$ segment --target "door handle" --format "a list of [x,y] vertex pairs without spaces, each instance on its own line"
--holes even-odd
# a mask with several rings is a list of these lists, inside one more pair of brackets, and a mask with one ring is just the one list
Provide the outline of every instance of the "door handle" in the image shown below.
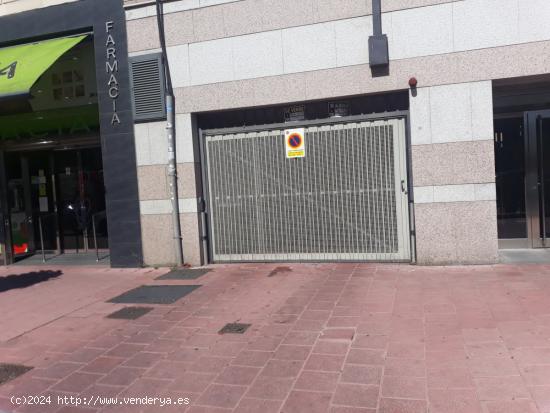
[[204,198],[200,197],[198,200],[199,212],[204,213],[206,213],[206,200]]
[[401,189],[402,193],[407,194],[408,194],[408,191],[406,187],[405,182],[404,180],[401,180]]

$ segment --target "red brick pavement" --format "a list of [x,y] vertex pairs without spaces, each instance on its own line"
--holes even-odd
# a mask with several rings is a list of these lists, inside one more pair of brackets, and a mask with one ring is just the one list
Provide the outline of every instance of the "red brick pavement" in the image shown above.
[[[550,413],[550,266],[419,267],[404,265],[346,264],[288,264],[292,271],[279,271],[268,277],[277,264],[251,265],[212,266],[213,271],[195,281],[154,281],[164,270],[118,270],[102,268],[65,268],[61,277],[25,288],[0,292],[0,362],[16,362],[35,367],[32,371],[0,387],[0,411],[13,412],[223,412],[440,413]],[[105,315],[125,306],[104,301],[140,284],[203,284],[201,288],[172,305],[157,305],[150,313],[134,321],[106,319]],[[150,406],[74,407],[57,405],[57,396],[148,397],[190,398],[189,406]],[[12,406],[11,395],[51,395],[54,402],[51,406]],[[228,322],[252,323],[252,327],[243,335],[218,335],[218,331]]]

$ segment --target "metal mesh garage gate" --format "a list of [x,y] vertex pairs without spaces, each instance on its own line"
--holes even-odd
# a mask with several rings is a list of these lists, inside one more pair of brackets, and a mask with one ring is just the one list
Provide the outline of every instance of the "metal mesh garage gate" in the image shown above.
[[212,257],[214,261],[363,260],[410,260],[410,246],[405,141],[405,125],[403,118],[305,127],[304,139],[306,154],[304,158],[286,159],[285,129],[223,134],[204,130],[208,191],[208,216]]

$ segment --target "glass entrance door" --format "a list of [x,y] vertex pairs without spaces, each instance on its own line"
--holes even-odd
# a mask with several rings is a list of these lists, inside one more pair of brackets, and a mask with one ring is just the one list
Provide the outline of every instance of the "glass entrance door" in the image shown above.
[[526,147],[526,173],[525,178],[527,214],[529,220],[527,229],[531,246],[535,248],[550,247],[550,110],[529,112],[525,113],[525,122],[527,126]]
[[60,229],[63,251],[87,251],[91,248],[97,247],[103,249],[108,248],[107,236],[107,226],[105,218],[105,193],[103,175],[101,151],[99,147],[59,151],[54,152],[55,176],[58,189],[57,200]]
[[[105,210],[106,206],[101,151],[100,147],[87,147],[73,149],[12,152],[0,153],[0,160],[4,159],[0,174],[0,258],[8,264],[44,250],[45,253],[86,252],[91,249],[108,250],[108,234]],[[1,175],[5,172],[5,180]]]
[[14,154],[6,154],[7,196],[9,214],[9,223],[11,232],[12,250],[12,254],[15,259],[35,253],[35,241],[33,219],[33,212],[31,200],[31,193],[29,167],[28,158],[23,156],[14,156]]
[[495,154],[498,235],[500,243],[515,247],[527,247],[527,240],[528,236],[525,191],[525,175],[526,171],[525,162],[525,146],[524,121],[522,116],[511,116],[503,118],[496,119],[494,124],[495,138],[494,146]]
[[7,183],[7,205],[9,212],[9,224],[11,232],[11,252],[14,259],[21,258],[33,254],[39,250],[52,251],[58,249],[58,241],[57,222],[55,210],[55,193],[51,173],[51,159],[49,152],[27,152],[25,153],[9,153],[5,155],[5,159]]

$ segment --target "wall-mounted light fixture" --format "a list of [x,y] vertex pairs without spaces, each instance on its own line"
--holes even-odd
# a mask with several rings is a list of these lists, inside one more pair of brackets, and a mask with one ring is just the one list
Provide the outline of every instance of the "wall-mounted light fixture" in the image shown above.
[[372,0],[373,28],[373,36],[369,36],[369,64],[371,68],[389,65],[389,59],[388,40],[386,35],[382,33],[382,21],[381,0]]

